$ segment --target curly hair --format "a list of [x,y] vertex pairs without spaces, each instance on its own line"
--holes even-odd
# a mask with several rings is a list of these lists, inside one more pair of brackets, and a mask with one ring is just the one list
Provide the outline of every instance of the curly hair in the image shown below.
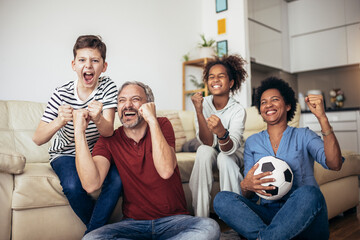
[[297,101],[294,90],[290,87],[288,83],[281,79],[274,77],[269,77],[262,81],[260,86],[256,89],[255,98],[254,97],[255,103],[255,105],[261,115],[260,111],[261,97],[264,92],[269,89],[277,89],[280,93],[284,100],[286,105],[290,105],[291,109],[287,112],[287,122],[291,121],[295,114],[296,109],[297,105],[296,106]]
[[227,72],[230,81],[234,79],[234,83],[230,90],[233,93],[238,90],[240,89],[241,85],[245,80],[247,76],[247,73],[244,66],[246,62],[241,56],[237,55],[224,55],[222,58],[216,57],[208,62],[205,66],[203,72],[203,79],[204,83],[208,82],[209,73],[211,68],[214,66],[219,64],[224,66]]

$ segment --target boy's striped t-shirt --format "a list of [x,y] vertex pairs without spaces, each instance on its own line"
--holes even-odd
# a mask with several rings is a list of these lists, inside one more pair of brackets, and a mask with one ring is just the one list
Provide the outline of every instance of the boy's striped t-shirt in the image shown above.
[[[77,81],[70,81],[62,86],[55,89],[48,103],[41,120],[48,123],[54,120],[58,115],[58,108],[62,105],[69,105],[74,109],[82,109],[87,108],[88,104],[94,100],[102,102],[103,106],[103,110],[117,107],[117,88],[114,82],[109,77],[100,77],[98,81],[98,85],[86,100],[82,101],[78,96],[76,88],[77,84]],[[70,121],[56,133],[52,144],[49,149],[50,161],[54,160],[57,157],[63,155],[71,155],[75,156],[75,145],[73,121]],[[86,138],[91,152],[100,135],[94,122],[90,121],[85,132]]]

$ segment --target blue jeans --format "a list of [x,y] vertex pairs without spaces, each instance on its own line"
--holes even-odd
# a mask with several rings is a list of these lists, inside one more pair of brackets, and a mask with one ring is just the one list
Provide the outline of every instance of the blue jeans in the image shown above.
[[106,224],[108,221],[117,203],[122,191],[122,183],[117,169],[115,165],[111,165],[107,176],[104,181],[100,194],[97,200],[94,200],[82,187],[75,165],[75,157],[71,156],[61,156],[52,161],[51,165],[55,172],[58,176],[64,193],[68,200],[72,209],[87,227],[85,234]]
[[259,205],[241,195],[230,192],[221,192],[217,194],[214,200],[214,210],[223,221],[237,232],[248,239],[264,239],[268,240],[275,239],[279,240],[296,238],[297,239],[315,239],[320,240],[329,238],[329,231],[327,211],[325,200],[319,188],[312,186],[302,186],[294,191],[287,200],[286,202],[278,202],[265,205]]
[[116,223],[106,225],[85,235],[83,240],[124,239],[155,239],[159,240],[166,239],[179,239],[187,240],[191,239],[202,240],[216,240],[220,238],[220,228],[215,220],[208,218],[204,218],[187,215],[175,215],[173,216],[165,217],[153,220],[142,220],[126,219]]

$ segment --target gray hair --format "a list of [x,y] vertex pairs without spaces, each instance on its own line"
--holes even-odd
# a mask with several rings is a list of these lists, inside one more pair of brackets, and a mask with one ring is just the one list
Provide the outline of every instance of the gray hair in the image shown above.
[[121,86],[118,92],[118,96],[125,87],[129,85],[135,85],[139,86],[143,89],[145,93],[147,98],[147,102],[154,102],[154,96],[152,91],[150,87],[147,85],[141,82],[137,81],[127,81]]

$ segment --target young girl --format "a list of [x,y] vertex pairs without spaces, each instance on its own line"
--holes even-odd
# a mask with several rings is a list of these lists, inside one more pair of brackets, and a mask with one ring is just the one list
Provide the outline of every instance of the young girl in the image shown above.
[[197,150],[195,162],[189,182],[192,198],[195,216],[208,217],[210,213],[210,192],[212,188],[213,177],[212,170],[213,166],[217,166],[219,170],[220,185],[220,189],[239,193],[240,189],[240,182],[243,178],[241,172],[243,165],[243,133],[246,114],[245,109],[230,95],[239,90],[247,75],[244,67],[245,61],[239,56],[233,55],[215,59],[206,64],[203,74],[203,80],[207,85],[209,90],[212,95],[203,98],[201,93],[196,93],[191,98],[195,108],[197,121],[196,130],[197,138],[202,144]]

